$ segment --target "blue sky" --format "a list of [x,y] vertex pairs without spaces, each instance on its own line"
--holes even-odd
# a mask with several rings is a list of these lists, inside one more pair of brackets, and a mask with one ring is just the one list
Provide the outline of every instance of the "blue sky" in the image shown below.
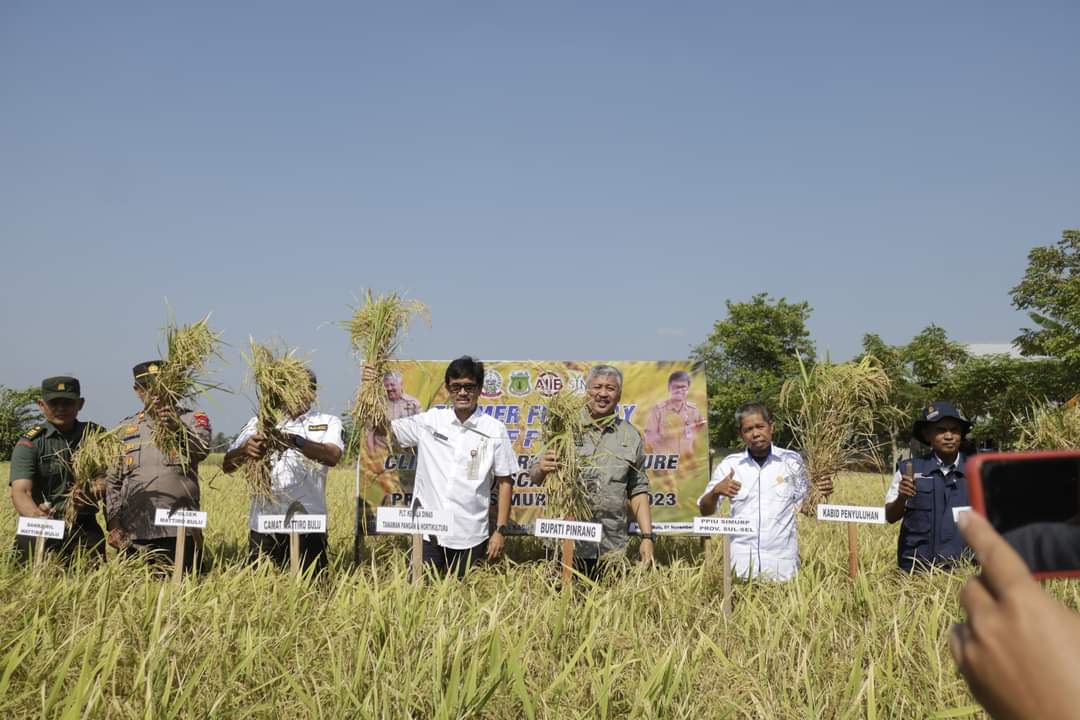
[[[840,360],[857,352],[864,331],[901,344],[933,320],[962,342],[1007,342],[1026,322],[1010,305],[1009,289],[1021,279],[1030,247],[1055,243],[1063,228],[1080,225],[1080,101],[1076,3],[479,3],[65,3],[13,0],[0,5],[0,233],[5,247],[0,385],[25,386],[57,372],[79,374],[89,399],[84,416],[111,423],[133,410],[129,366],[155,353],[168,302],[182,321],[210,313],[230,344],[219,379],[240,388],[246,337],[281,338],[312,353],[327,411],[343,410],[358,375],[338,321],[363,288],[402,290],[432,306],[432,325],[412,332],[403,354],[413,357],[676,359],[687,355],[724,313],[724,303],[763,291],[813,305],[810,327],[820,350]],[[206,402],[217,429],[235,433],[252,408],[244,392]]]

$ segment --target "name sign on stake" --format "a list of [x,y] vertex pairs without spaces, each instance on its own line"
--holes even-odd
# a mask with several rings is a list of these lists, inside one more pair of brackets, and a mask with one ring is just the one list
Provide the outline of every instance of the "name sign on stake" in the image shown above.
[[750,518],[740,518],[705,516],[694,517],[693,524],[693,530],[695,534],[706,535],[752,535],[757,533],[756,523]]
[[[692,534],[694,530],[692,522],[652,522],[652,531],[657,534]],[[631,534],[640,534],[640,525],[636,522],[629,522],[628,531]]]
[[155,514],[155,525],[160,526],[194,528],[205,528],[207,524],[207,514],[205,511],[187,510],[181,510],[171,511],[167,509],[157,508]]
[[446,535],[452,534],[454,526],[452,513],[448,511],[440,511],[394,507],[378,507],[376,517],[376,529],[377,533],[396,534],[419,534]]
[[295,532],[299,534],[316,533],[325,533],[327,526],[327,516],[323,514],[294,514],[286,526],[286,515],[265,515],[259,514],[257,518],[258,532],[266,534],[283,534]]
[[534,524],[534,535],[538,537],[574,540],[597,543],[601,542],[603,529],[601,524],[597,523],[546,519],[538,518]]
[[851,506],[818,504],[817,509],[817,519],[827,521],[881,524],[886,523],[884,506]]
[[47,539],[62,539],[65,531],[65,525],[64,520],[39,518],[19,517],[16,534],[21,536],[38,537],[43,537]]

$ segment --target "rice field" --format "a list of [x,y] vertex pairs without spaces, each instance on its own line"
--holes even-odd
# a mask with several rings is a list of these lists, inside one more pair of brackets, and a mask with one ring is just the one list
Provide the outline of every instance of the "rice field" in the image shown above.
[[[853,582],[847,576],[846,527],[799,516],[803,567],[796,581],[781,585],[735,584],[732,615],[721,610],[722,581],[715,555],[706,563],[700,539],[661,539],[657,552],[663,566],[651,572],[633,569],[573,595],[556,590],[551,564],[537,560],[539,547],[530,539],[510,540],[511,562],[477,571],[464,581],[431,581],[419,588],[408,584],[403,541],[393,538],[374,539],[365,565],[351,566],[352,473],[335,469],[330,480],[332,573],[328,578],[294,580],[271,566],[245,567],[247,494],[244,482],[207,463],[202,470],[213,570],[176,588],[131,562],[65,571],[51,565],[36,573],[17,564],[8,548],[0,554],[0,717],[5,718],[750,718],[953,718],[982,716],[948,656],[946,633],[958,616],[957,594],[964,575],[903,576],[894,570],[896,526],[860,526],[861,575]],[[883,478],[854,474],[838,480],[835,503],[878,504],[883,494]],[[1057,581],[1051,588],[1073,608],[1080,600],[1076,585]],[[0,511],[0,532],[13,537],[14,513],[5,500]]]

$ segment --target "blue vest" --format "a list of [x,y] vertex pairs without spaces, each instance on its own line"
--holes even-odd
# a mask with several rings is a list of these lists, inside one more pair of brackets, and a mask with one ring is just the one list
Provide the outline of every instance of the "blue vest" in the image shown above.
[[898,545],[898,566],[904,570],[922,569],[931,564],[949,567],[962,557],[967,547],[954,521],[952,508],[970,505],[966,479],[963,472],[964,456],[958,455],[955,469],[946,477],[932,454],[900,463],[904,474],[912,473],[915,479],[916,495],[908,499],[900,530]]

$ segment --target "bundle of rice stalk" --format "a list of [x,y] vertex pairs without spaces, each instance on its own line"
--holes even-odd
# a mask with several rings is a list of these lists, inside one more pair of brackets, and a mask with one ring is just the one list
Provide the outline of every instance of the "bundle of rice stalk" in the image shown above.
[[214,356],[219,356],[220,336],[209,327],[209,315],[190,325],[178,326],[170,319],[165,329],[167,353],[158,373],[150,377],[145,389],[145,405],[154,417],[152,440],[165,455],[176,456],[185,469],[189,464],[190,431],[179,419],[178,409],[204,391],[220,387],[205,379],[210,359]]
[[[341,323],[348,332],[353,350],[361,358],[363,363],[373,369],[377,377],[381,378],[391,370],[391,360],[398,347],[402,335],[414,315],[429,319],[427,307],[419,301],[406,300],[395,292],[375,297],[369,288],[363,305],[354,309],[352,318]],[[361,382],[351,412],[354,422],[354,432],[362,428],[389,432],[389,423],[386,414],[386,397],[382,382],[367,383]]]
[[65,506],[65,520],[70,523],[75,520],[80,502],[84,503],[95,498],[94,483],[119,469],[124,451],[119,429],[109,430],[96,426],[87,429],[71,458],[72,485],[69,489]]
[[822,497],[816,486],[817,480],[835,477],[838,473],[855,465],[870,462],[879,467],[883,466],[875,436],[875,420],[891,411],[886,405],[891,383],[886,373],[872,356],[867,355],[858,362],[834,364],[827,361],[808,370],[799,355],[800,376],[786,381],[781,389],[780,406],[785,412],[798,449],[803,453],[811,484],[810,493],[802,508],[803,513],[813,515]]
[[244,464],[244,474],[252,494],[258,496],[269,496],[272,492],[271,469],[273,455],[283,452],[290,447],[277,427],[285,421],[298,417],[308,410],[315,400],[315,393],[306,363],[295,356],[295,350],[285,350],[276,355],[272,349],[257,343],[251,338],[251,355],[245,357],[249,365],[257,399],[257,433],[267,440],[267,453],[261,458]]
[[551,397],[546,406],[546,414],[541,434],[543,453],[550,449],[555,452],[558,470],[548,475],[545,481],[547,506],[553,516],[560,519],[585,520],[591,518],[592,513],[585,487],[578,478],[584,465],[576,452],[585,431],[585,397],[566,390]]
[[1049,402],[1038,402],[1033,404],[1026,414],[1014,416],[1014,422],[1019,431],[1019,437],[1015,445],[1015,450],[1065,450],[1080,449],[1080,406],[1067,404],[1061,405]]

